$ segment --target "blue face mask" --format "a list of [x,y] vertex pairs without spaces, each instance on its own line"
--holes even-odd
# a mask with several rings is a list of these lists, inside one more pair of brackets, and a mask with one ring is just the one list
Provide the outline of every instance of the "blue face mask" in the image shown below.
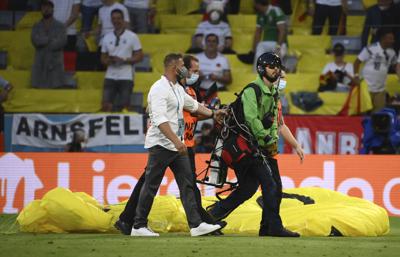
[[190,77],[186,79],[186,84],[190,86],[190,85],[194,85],[198,80],[199,78],[199,74],[195,73],[192,73]]
[[284,90],[286,87],[287,82],[286,81],[281,79],[279,82],[278,89],[280,91]]

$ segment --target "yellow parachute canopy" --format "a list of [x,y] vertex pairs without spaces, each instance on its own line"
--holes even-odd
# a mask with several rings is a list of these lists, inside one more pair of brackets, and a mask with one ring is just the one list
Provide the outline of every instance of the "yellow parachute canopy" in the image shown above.
[[[389,233],[389,220],[386,210],[370,201],[345,195],[331,190],[319,188],[296,188],[283,191],[289,194],[295,194],[315,201],[311,204],[305,204],[300,199],[284,198],[281,205],[281,214],[284,225],[289,229],[297,232],[304,236],[330,236],[333,227],[344,236],[379,236]],[[103,232],[117,232],[113,226],[126,203],[107,206],[102,206],[92,197],[84,193],[74,193],[67,189],[57,188],[48,192],[42,199],[31,202],[19,215],[17,220],[20,225],[20,230],[25,232],[46,233]],[[173,196],[157,196],[149,216],[149,227],[158,232],[187,232],[188,228],[185,214],[180,201]],[[261,209],[256,200],[261,195],[258,193],[230,214],[226,220],[228,224],[222,231],[227,234],[257,234],[261,217]],[[203,197],[203,205],[208,206],[216,201],[216,197]]]

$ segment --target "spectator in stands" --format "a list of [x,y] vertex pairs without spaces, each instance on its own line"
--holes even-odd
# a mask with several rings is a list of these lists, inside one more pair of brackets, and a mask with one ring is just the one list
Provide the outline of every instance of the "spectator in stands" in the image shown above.
[[[347,0],[318,0],[310,1],[312,0],[307,0],[307,11],[309,15],[313,16],[312,29],[312,35],[320,35],[322,32],[324,26],[327,19],[329,20],[329,24],[328,35],[337,35],[342,15],[347,15],[347,11],[348,7]],[[312,2],[314,3],[314,8],[311,3]]]
[[63,86],[64,71],[63,54],[63,49],[67,41],[66,28],[64,24],[54,19],[53,14],[54,5],[51,1],[45,0],[41,4],[41,10],[43,18],[33,26],[31,37],[31,41],[35,49],[35,53],[34,62],[32,68],[31,82],[33,87],[42,88],[57,88]]
[[207,20],[200,23],[197,27],[194,38],[194,48],[195,52],[199,52],[204,50],[205,46],[204,38],[209,34],[214,34],[218,36],[218,51],[224,53],[235,53],[232,49],[232,35],[230,27],[228,23],[222,21],[222,17],[224,12],[224,6],[222,2],[217,1],[213,1],[207,5]]
[[[103,64],[107,66],[106,77],[105,75],[102,107],[102,111],[110,112],[111,111],[120,111],[124,108],[128,108],[133,87],[133,65],[143,59],[143,54],[141,44],[136,34],[126,29],[123,10],[115,9],[111,13],[111,18],[114,30],[105,36],[102,44],[101,55],[101,60]],[[115,98],[116,99],[120,99],[121,103],[115,103]]]
[[153,24],[154,16],[156,12],[155,6],[156,0],[124,0],[124,4],[127,8],[129,12],[131,25],[130,25],[132,30],[136,33],[148,33],[152,32],[153,28]]
[[358,73],[362,62],[366,62],[365,63],[362,73],[362,77],[366,80],[371,97],[373,106],[373,113],[385,107],[386,101],[386,97],[385,84],[389,68],[396,63],[396,53],[392,48],[394,41],[394,33],[388,28],[381,28],[378,32],[379,41],[363,48],[354,63],[354,76],[356,85],[360,82]]
[[213,2],[218,2],[222,3],[223,7],[223,8],[226,12],[226,9],[225,9],[228,3],[229,5],[230,0],[202,0],[200,7],[200,11],[203,13],[206,13],[207,11],[207,9],[208,5],[212,3]]
[[76,19],[78,19],[80,10],[80,0],[51,0],[54,5],[54,13],[53,15],[55,19],[64,24],[67,29],[67,43],[64,50],[69,51],[75,51],[77,39]]
[[285,56],[287,51],[287,46],[285,42],[286,38],[286,19],[285,15],[279,7],[270,5],[269,0],[255,0],[255,7],[257,14],[257,23],[255,32],[254,36],[253,49],[253,53],[255,50],[254,67],[256,66],[256,62],[259,56],[266,52],[271,52],[275,51],[280,53],[281,58]]
[[203,97],[208,94],[207,92],[213,85],[215,83],[218,90],[225,90],[226,88],[232,81],[231,73],[229,63],[225,56],[218,52],[218,36],[214,34],[208,34],[205,39],[206,43],[205,50],[204,52],[197,55],[198,60],[199,58],[200,70],[200,78],[201,82],[200,87],[200,95]]
[[[368,8],[363,29],[361,38],[362,42],[362,47],[366,46],[370,43],[374,43],[378,41],[378,37],[377,32],[379,28],[384,27],[389,28],[393,28],[396,36],[400,37],[399,33],[400,29],[400,4],[394,5],[392,0],[378,0],[376,5],[374,5]],[[371,36],[370,42],[367,41]]]
[[4,110],[2,104],[4,102],[7,100],[9,92],[11,91],[13,87],[12,84],[5,80],[0,76],[0,133],[3,132],[4,118]]
[[71,142],[66,145],[66,152],[83,152],[84,150],[84,144],[86,140],[85,132],[83,129],[79,129],[73,132],[73,133]]
[[81,20],[82,26],[81,31],[85,33],[90,32],[92,29],[94,19],[98,14],[98,12],[102,4],[102,0],[82,0],[81,9]]
[[120,9],[123,13],[124,21],[124,28],[129,28],[129,14],[127,8],[116,0],[101,0],[103,1],[103,5],[99,10],[99,25],[96,30],[96,34],[100,34],[99,43],[100,46],[102,44],[102,40],[106,34],[113,31],[114,29],[113,24],[111,18],[111,12],[116,9]]
[[283,0],[271,0],[271,4],[274,5],[278,6],[283,12],[285,14],[286,20],[286,31],[288,35],[291,30],[290,28],[291,22],[291,15],[293,14],[292,5],[291,1]]
[[334,61],[326,64],[322,72],[321,77],[326,83],[324,87],[320,86],[319,91],[325,91],[327,90],[343,92],[349,91],[350,87],[353,83],[354,72],[352,63],[345,62],[345,47],[340,43],[338,43],[333,46],[332,52],[334,57]]

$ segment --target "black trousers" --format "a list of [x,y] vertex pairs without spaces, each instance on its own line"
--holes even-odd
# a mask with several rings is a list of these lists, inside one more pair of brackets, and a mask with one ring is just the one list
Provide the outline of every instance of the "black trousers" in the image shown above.
[[339,22],[342,14],[342,6],[332,6],[316,4],[315,6],[315,10],[312,25],[312,34],[315,35],[320,35],[322,32],[325,23],[327,18],[329,21],[329,27],[328,34],[331,35],[337,35],[338,30],[339,26]]
[[228,215],[240,205],[244,202],[252,197],[257,191],[259,186],[261,186],[263,203],[264,207],[262,213],[262,218],[260,226],[260,230],[280,231],[283,227],[280,215],[280,205],[282,198],[282,185],[277,160],[272,158],[268,158],[268,164],[272,172],[272,175],[268,172],[265,164],[260,159],[249,158],[248,159],[240,161],[234,168],[238,181],[238,187],[226,198],[216,203],[216,205],[212,208],[211,213],[215,218],[219,219]]
[[[145,181],[145,172],[143,172],[134,189],[126,205],[124,211],[120,215],[119,219],[124,222],[125,222],[131,226],[133,226],[135,215],[137,205],[141,189]],[[205,222],[213,224],[215,223],[214,219],[208,214],[201,204],[201,193],[196,184],[196,176],[192,176],[194,177],[194,182],[193,180],[195,198],[197,206],[201,219]],[[195,172],[195,159],[194,148],[188,148],[188,153],[192,171]]]

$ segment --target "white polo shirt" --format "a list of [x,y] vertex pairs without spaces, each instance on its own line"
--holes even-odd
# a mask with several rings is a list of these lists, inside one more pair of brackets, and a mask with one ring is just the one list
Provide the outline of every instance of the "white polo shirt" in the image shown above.
[[385,90],[385,84],[389,67],[396,63],[396,55],[394,50],[390,48],[386,50],[386,56],[379,42],[377,42],[364,48],[358,56],[359,60],[365,63],[362,73],[363,78],[366,80],[370,92],[381,92]]
[[128,11],[126,7],[120,3],[117,2],[109,6],[103,5],[99,10],[99,24],[101,24],[101,35],[100,44],[101,44],[103,37],[108,33],[113,31],[114,29],[111,19],[111,12],[116,9],[119,9],[123,11],[125,23],[130,21]]
[[[160,130],[158,126],[164,122],[168,122],[173,132],[175,132],[178,137],[178,130],[179,128],[178,119],[183,119],[183,110],[194,112],[198,110],[198,102],[185,92],[184,88],[178,83],[173,84],[164,76],[160,76],[162,77],[151,86],[148,96],[148,107],[150,119],[150,126],[147,132],[145,142],[145,148],[150,148],[154,146],[159,145],[171,151],[177,151],[174,145]],[[183,136],[179,138],[183,141]]]
[[[214,74],[219,77],[222,77],[224,71],[229,71],[230,69],[229,63],[226,57],[222,54],[218,53],[216,58],[212,59],[208,58],[205,54],[204,52],[199,54],[198,53],[197,57],[199,60],[200,71],[206,76],[208,76],[212,74]],[[214,82],[215,81],[213,81],[209,79],[203,79],[200,85],[201,88],[206,89],[210,88]],[[222,88],[224,85],[218,82],[217,83],[218,88]]]
[[150,4],[150,0],[125,0],[124,3],[124,5],[130,8],[144,9],[148,9]]
[[[80,4],[80,0],[50,0],[53,2],[54,6],[54,10],[53,17],[60,22],[64,24],[65,24],[71,15],[73,5],[78,4]],[[67,35],[76,35],[77,33],[76,26],[76,21],[67,28]]]
[[[331,63],[326,64],[322,72],[323,75],[327,74],[329,72],[335,73],[335,71],[340,70],[338,71],[346,72],[349,76],[354,77],[354,72],[353,65],[350,63],[346,63],[342,66],[337,65],[335,62],[331,62]],[[338,86],[344,88],[348,87],[350,82],[351,82],[351,79],[347,77],[344,77],[343,82],[344,83],[338,83]]]
[[[106,53],[111,56],[116,56],[124,59],[128,58],[132,56],[132,52],[137,51],[142,49],[140,41],[137,35],[131,31],[125,30],[119,38],[119,43],[116,35],[115,35],[114,31],[109,33],[104,37],[101,49],[102,53]],[[117,80],[133,80],[133,71],[134,73],[133,65],[127,64],[121,65],[108,65],[105,78]]]
[[219,46],[219,48],[223,46],[225,42],[225,38],[230,37],[232,37],[232,35],[230,27],[226,22],[221,21],[221,22],[217,24],[213,24],[208,21],[204,21],[199,24],[196,30],[195,35],[203,35],[203,45],[205,45],[205,40],[206,36],[210,34],[214,34],[218,36]]

